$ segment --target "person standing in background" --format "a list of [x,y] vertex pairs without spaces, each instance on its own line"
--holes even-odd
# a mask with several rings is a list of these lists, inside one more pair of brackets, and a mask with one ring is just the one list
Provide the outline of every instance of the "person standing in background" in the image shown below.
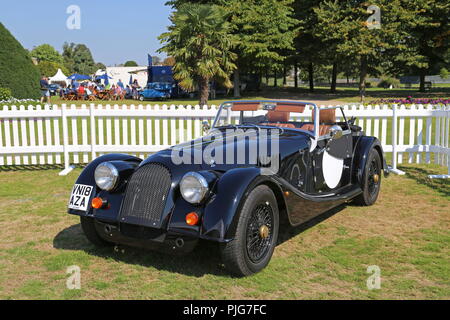
[[80,84],[77,90],[78,96],[78,98],[84,100],[85,98],[85,91],[86,93],[85,89],[84,84]]
[[48,79],[46,77],[42,77],[40,81],[41,93],[41,97],[40,102],[44,104],[44,100],[46,100],[46,103],[50,104],[50,95]]
[[73,80],[72,82],[72,86],[74,90],[74,91],[78,91],[78,89],[80,85],[78,82],[79,81]]
[[132,84],[132,91],[133,99],[138,99],[139,95],[138,96],[138,91],[140,88],[139,83],[138,85],[137,79],[135,79]]
[[117,86],[121,88],[122,89],[124,89],[124,85],[121,79],[119,79],[118,83],[117,81]]
[[127,99],[131,99],[132,97],[132,91],[129,85],[126,86],[126,91],[125,98]]

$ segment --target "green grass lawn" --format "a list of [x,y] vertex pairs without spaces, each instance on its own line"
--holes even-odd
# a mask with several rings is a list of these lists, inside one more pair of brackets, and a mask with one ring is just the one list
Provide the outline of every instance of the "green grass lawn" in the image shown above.
[[[126,247],[117,252],[112,249],[97,249],[87,241],[82,233],[77,216],[66,215],[66,206],[71,187],[80,172],[80,168],[63,178],[57,175],[59,169],[39,170],[24,170],[20,168],[4,168],[0,172],[0,228],[0,299],[222,299],[450,299],[450,217],[448,208],[450,204],[450,185],[448,180],[430,180],[425,177],[430,173],[445,173],[446,168],[434,166],[408,166],[400,167],[408,173],[404,176],[392,175],[384,181],[379,201],[372,207],[343,206],[306,225],[295,228],[283,228],[280,232],[280,242],[268,267],[260,273],[244,279],[230,277],[222,266],[214,244],[203,243],[191,254],[182,258]],[[66,268],[77,264],[81,269],[81,290],[66,290]],[[365,284],[369,275],[365,272],[370,264],[381,267],[381,290],[368,290]]]

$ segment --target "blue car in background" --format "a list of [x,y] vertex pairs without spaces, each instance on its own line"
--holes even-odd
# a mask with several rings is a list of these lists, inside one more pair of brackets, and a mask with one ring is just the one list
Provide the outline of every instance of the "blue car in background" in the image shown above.
[[142,101],[149,99],[169,99],[172,95],[172,90],[177,86],[171,83],[163,83],[155,82],[153,83],[148,83],[146,87],[141,91],[139,93],[139,100]]

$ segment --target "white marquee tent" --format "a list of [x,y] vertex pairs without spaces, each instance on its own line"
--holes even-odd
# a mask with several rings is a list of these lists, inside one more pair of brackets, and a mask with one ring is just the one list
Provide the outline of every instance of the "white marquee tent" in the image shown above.
[[69,79],[68,81],[66,74],[65,76],[61,69],[58,69],[57,73],[52,77],[49,78],[50,83],[61,82],[65,82],[67,86],[69,83]]

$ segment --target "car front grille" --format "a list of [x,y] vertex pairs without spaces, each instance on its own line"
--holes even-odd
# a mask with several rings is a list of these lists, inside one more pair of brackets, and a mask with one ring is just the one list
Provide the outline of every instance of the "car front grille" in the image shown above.
[[120,222],[123,222],[138,225],[143,225],[153,227],[159,227],[171,184],[171,176],[169,170],[164,166],[159,164],[151,163],[138,168],[129,181],[122,206],[120,217]]

